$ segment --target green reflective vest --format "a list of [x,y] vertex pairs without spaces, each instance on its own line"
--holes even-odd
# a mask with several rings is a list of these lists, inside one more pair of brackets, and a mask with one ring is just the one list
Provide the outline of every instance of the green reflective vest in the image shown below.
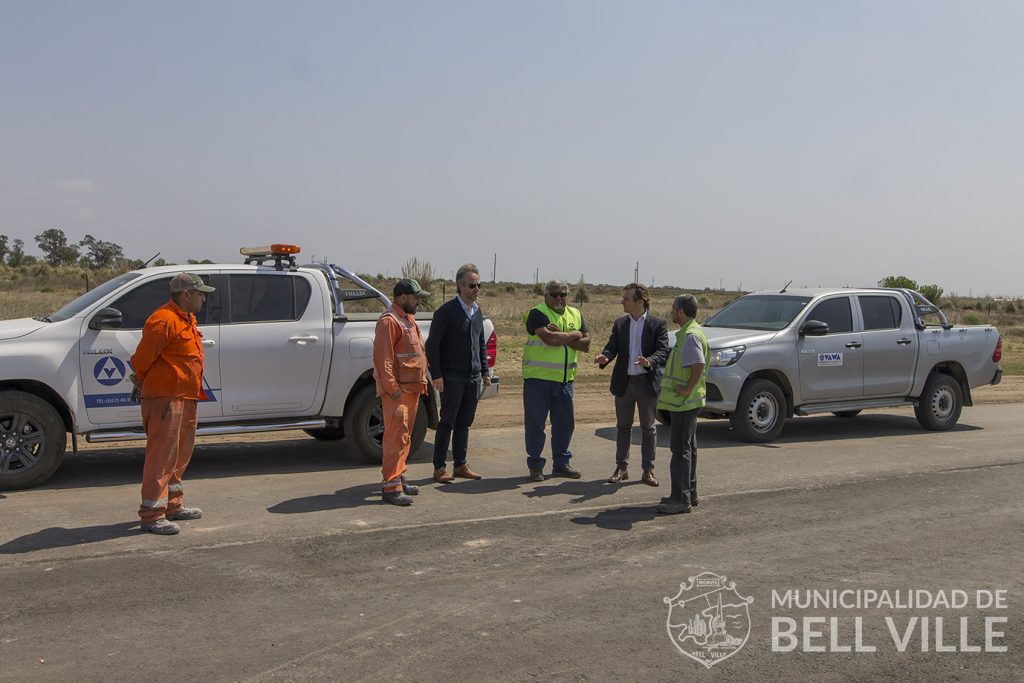
[[[696,409],[705,406],[707,371],[710,359],[709,346],[705,333],[695,321],[691,320],[676,333],[676,343],[672,349],[666,363],[664,376],[662,380],[657,409],[677,412]],[[680,366],[680,352],[687,335],[694,335],[700,343],[705,360],[703,374],[690,395],[680,395],[675,392],[675,386],[685,387],[690,379],[691,367]]]
[[[567,346],[548,346],[538,336],[530,334],[523,349],[522,369],[523,379],[538,379],[566,383],[574,381],[577,364],[577,351]],[[582,315],[578,309],[567,306],[562,314],[557,313],[544,302],[534,308],[540,311],[563,332],[580,331],[582,324]],[[529,317],[530,310],[523,315],[524,325]]]

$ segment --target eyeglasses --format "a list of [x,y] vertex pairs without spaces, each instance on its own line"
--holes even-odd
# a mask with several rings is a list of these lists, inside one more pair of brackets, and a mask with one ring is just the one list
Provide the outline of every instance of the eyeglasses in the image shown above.
[[547,294],[554,298],[566,298],[569,294],[566,292],[554,292],[548,291]]
[[467,283],[466,286],[471,289],[480,289],[483,285],[479,283]]

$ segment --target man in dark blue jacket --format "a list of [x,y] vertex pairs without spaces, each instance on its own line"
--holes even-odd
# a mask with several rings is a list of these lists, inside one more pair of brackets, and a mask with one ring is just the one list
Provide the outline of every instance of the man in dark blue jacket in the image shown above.
[[609,389],[615,397],[617,430],[616,449],[616,468],[608,482],[620,483],[629,479],[628,468],[629,452],[634,414],[638,412],[642,432],[641,449],[643,473],[642,481],[649,486],[660,485],[654,473],[656,442],[656,409],[661,377],[670,350],[666,321],[650,313],[650,294],[646,286],[632,282],[623,289],[622,307],[626,314],[616,320],[605,350],[593,361],[602,368],[615,360]]
[[[481,285],[479,272],[476,266],[470,263],[459,268],[456,277],[458,295],[438,308],[433,316],[425,346],[432,383],[441,395],[440,419],[436,432],[434,454],[434,480],[445,484],[455,478],[480,479],[480,475],[469,468],[467,461],[469,428],[473,423],[482,386],[487,386],[491,382],[487,363],[483,316],[477,303]],[[446,461],[449,442],[451,443],[454,468],[452,475],[446,471]]]

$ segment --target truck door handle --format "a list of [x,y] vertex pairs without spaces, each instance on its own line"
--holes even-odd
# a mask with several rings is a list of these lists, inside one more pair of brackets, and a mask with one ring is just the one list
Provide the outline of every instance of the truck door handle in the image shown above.
[[912,343],[910,339],[905,337],[897,340],[897,344],[904,345],[908,345]]
[[204,339],[202,342],[202,346],[207,346],[211,347],[216,345],[216,341],[211,339],[209,340]]
[[863,345],[859,342],[855,341],[851,341],[846,344],[847,349],[848,348],[853,349],[859,348]]
[[309,343],[313,343],[318,341],[318,336],[314,335],[300,335],[289,338],[289,342],[296,343],[302,345]]

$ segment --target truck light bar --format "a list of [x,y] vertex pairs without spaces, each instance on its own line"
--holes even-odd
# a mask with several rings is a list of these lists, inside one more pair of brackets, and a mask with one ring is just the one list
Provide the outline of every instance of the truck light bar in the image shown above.
[[254,247],[242,247],[239,253],[245,257],[244,262],[247,265],[253,264],[261,266],[267,261],[273,261],[274,267],[278,270],[286,270],[292,271],[296,270],[295,254],[299,253],[301,248],[297,245],[277,243],[266,246]]

